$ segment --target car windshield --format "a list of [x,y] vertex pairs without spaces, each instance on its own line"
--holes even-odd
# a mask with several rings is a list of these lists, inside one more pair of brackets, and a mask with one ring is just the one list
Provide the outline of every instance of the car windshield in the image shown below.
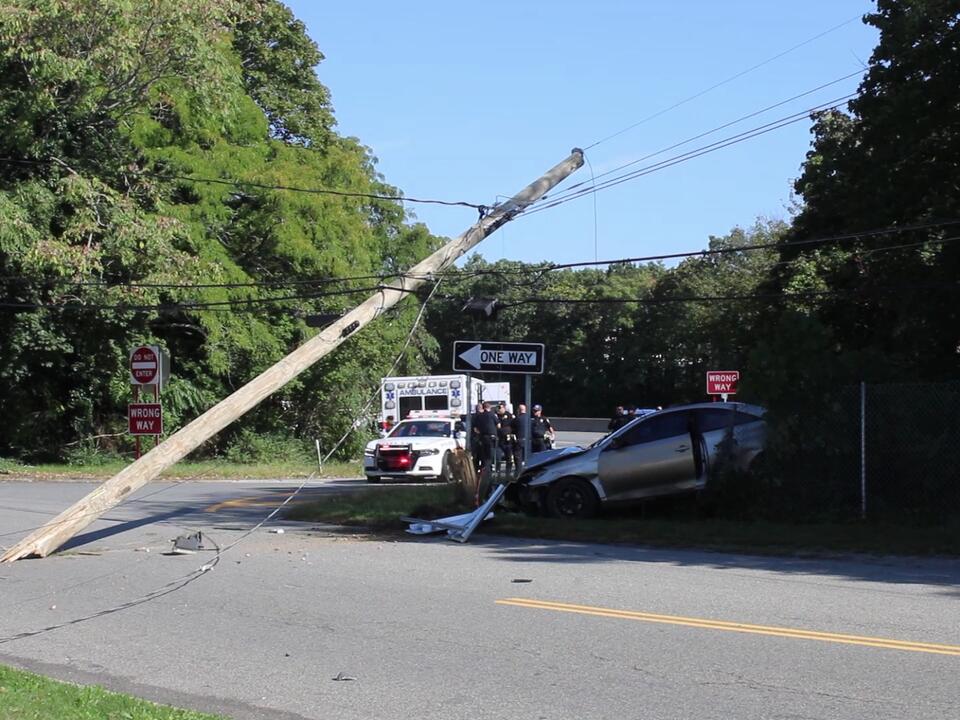
[[390,438],[407,437],[451,437],[451,431],[450,423],[443,421],[416,420],[412,421],[404,421],[398,424],[389,435]]

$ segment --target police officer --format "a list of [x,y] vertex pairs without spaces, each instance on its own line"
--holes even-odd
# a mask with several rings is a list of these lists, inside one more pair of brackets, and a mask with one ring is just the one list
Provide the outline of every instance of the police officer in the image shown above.
[[531,445],[531,452],[537,452],[542,451],[550,448],[550,444],[553,434],[553,429],[549,419],[542,415],[542,405],[536,404],[532,407],[533,415],[530,421]]
[[524,461],[523,455],[525,446],[525,440],[529,431],[529,418],[525,404],[518,404],[518,412],[513,418],[511,422],[512,433],[514,437],[513,450],[514,467],[519,471]]
[[614,413],[608,424],[608,430],[612,432],[627,424],[631,418],[627,416],[627,413],[625,409],[622,405],[618,405],[615,409]]
[[475,410],[470,417],[470,426],[469,449],[473,459],[475,470],[479,471],[482,454],[478,424],[478,419],[484,411],[482,403],[477,403]]
[[387,437],[395,425],[394,415],[388,415],[384,421],[380,423],[380,437]]
[[475,431],[477,435],[479,456],[478,462],[479,468],[489,468],[494,461],[498,436],[498,424],[496,414],[491,411],[489,402],[483,402],[481,411],[475,415]]
[[495,467],[498,474],[501,470],[502,462],[507,475],[512,474],[514,452],[513,448],[515,437],[512,425],[513,417],[508,411],[505,403],[501,401],[498,406],[496,414],[498,422],[498,443]]

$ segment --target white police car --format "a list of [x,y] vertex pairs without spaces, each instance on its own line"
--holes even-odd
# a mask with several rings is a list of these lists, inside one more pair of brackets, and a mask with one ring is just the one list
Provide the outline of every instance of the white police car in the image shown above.
[[394,426],[386,437],[369,442],[364,451],[364,472],[368,482],[374,483],[389,479],[411,480],[415,479],[451,481],[450,453],[457,448],[464,448],[465,434],[462,422],[449,417],[434,416],[430,417],[419,416],[406,419]]

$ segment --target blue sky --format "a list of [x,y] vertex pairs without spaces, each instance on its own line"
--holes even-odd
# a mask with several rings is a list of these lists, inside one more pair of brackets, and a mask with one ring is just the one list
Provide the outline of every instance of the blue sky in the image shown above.
[[[378,170],[408,196],[491,204],[515,192],[567,155],[572,147],[586,147],[801,44],[811,41],[713,90],[588,149],[587,157],[596,175],[864,68],[878,38],[859,18],[875,8],[870,0],[690,0],[680,3],[617,0],[459,3],[427,1],[322,3],[296,0],[288,3],[326,57],[316,74],[331,91],[340,134],[357,137],[379,159]],[[792,184],[810,144],[810,121],[803,121],[508,224],[477,247],[484,258],[565,263],[698,250],[707,246],[709,237],[752,225],[758,218],[789,219]],[[653,162],[855,92],[858,75],[657,158]],[[410,207],[435,234],[457,236],[477,218],[473,209],[420,206]],[[586,165],[567,184],[590,179]]]

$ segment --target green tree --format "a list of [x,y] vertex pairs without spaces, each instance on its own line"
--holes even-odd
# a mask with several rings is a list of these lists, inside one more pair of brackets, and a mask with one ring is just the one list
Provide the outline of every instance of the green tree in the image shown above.
[[[0,412],[26,421],[0,430],[0,452],[32,457],[57,455],[80,438],[118,433],[129,391],[125,367],[128,348],[142,342],[157,342],[170,350],[175,368],[169,406],[176,427],[241,385],[314,333],[301,319],[308,313],[342,311],[370,292],[378,277],[410,266],[440,242],[421,226],[409,225],[399,203],[377,197],[400,195],[377,174],[371,151],[353,139],[336,136],[329,94],[313,72],[322,55],[286,7],[274,0],[247,3],[199,0],[48,0],[16,3],[0,13],[0,154],[8,158],[0,166],[0,284],[6,307],[1,311]],[[325,439],[340,436],[405,339],[417,312],[416,302],[408,300],[329,359],[304,374],[205,450],[217,450],[243,429]],[[421,364],[435,349],[422,330],[414,337],[408,361]],[[350,195],[287,191],[270,187],[330,188]]]
[[[813,312],[831,331],[843,350],[869,350],[885,360],[869,368],[876,378],[906,373],[931,380],[957,375],[960,342],[956,279],[960,273],[960,247],[955,240],[958,226],[911,227],[960,219],[960,198],[956,191],[960,170],[960,109],[955,98],[960,79],[960,26],[957,0],[877,0],[877,11],[864,17],[881,35],[856,99],[850,103],[850,113],[830,112],[815,118],[815,140],[795,187],[804,202],[784,252],[784,260],[802,259],[783,267],[777,285],[788,292],[830,291],[819,297],[808,297],[789,307],[792,311]],[[809,244],[812,239],[842,236],[884,227],[905,228],[895,233]]]
[[[739,249],[753,244],[774,244],[785,228],[779,223],[760,223],[749,231],[736,230],[725,238],[711,238],[710,249],[722,252],[687,260],[671,270],[659,265],[616,264],[604,270],[552,270],[548,267],[505,261],[490,264],[475,256],[448,282],[448,301],[430,306],[427,325],[445,351],[437,371],[451,367],[449,352],[455,339],[492,339],[545,343],[548,372],[534,380],[535,397],[553,414],[605,416],[618,404],[663,405],[704,398],[704,371],[724,365],[744,367],[761,306],[748,300],[725,303],[710,298],[751,295],[767,277],[776,257],[775,249],[756,251]],[[467,297],[496,297],[503,308],[494,323],[466,319],[461,310]]]
[[[756,331],[764,309],[772,300],[759,290],[768,279],[778,256],[774,247],[787,228],[781,222],[758,222],[748,230],[737,228],[724,237],[710,237],[708,254],[687,258],[663,276],[651,296],[651,303],[646,307],[636,337],[644,339],[651,362],[649,370],[649,396],[655,405],[705,400],[705,374],[710,369],[743,369],[744,382],[738,399],[757,401],[757,397],[752,391],[753,373],[747,372],[747,359],[757,337]],[[754,246],[772,246],[759,249],[746,249]]]

